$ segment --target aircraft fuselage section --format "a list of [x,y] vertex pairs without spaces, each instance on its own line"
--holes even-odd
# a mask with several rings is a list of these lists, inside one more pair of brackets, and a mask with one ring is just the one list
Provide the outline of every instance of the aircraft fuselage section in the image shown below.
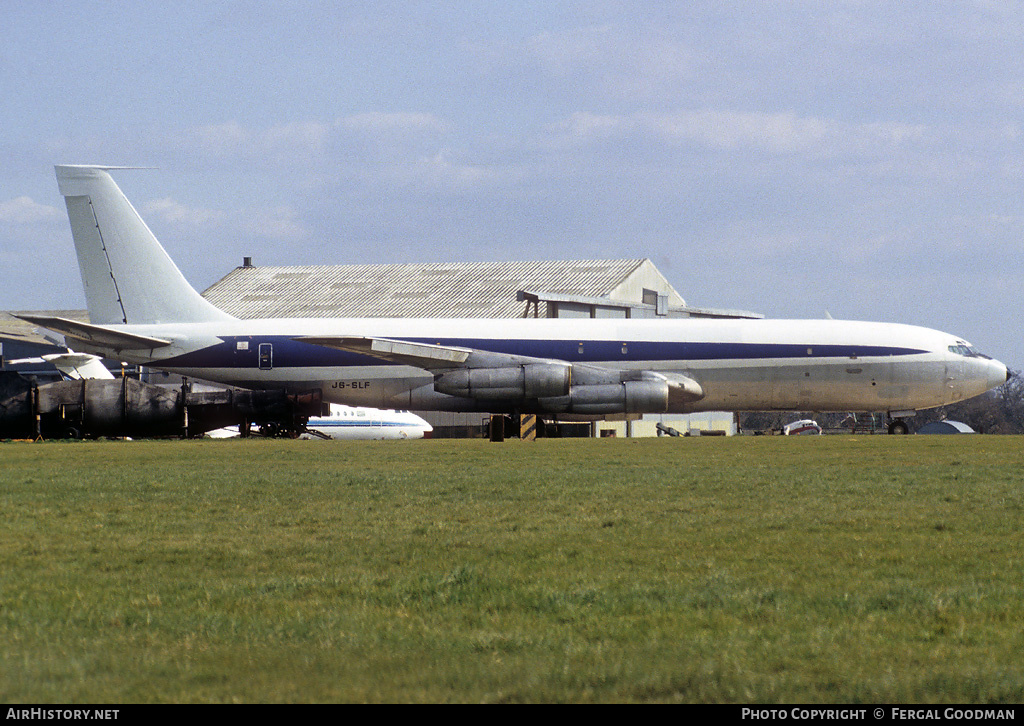
[[196,378],[253,388],[321,389],[325,400],[351,405],[424,410],[488,411],[545,409],[543,402],[490,400],[447,395],[433,390],[433,373],[417,366],[399,365],[370,356],[297,340],[297,335],[370,336],[469,349],[626,371],[680,374],[697,381],[704,391],[700,400],[671,403],[663,410],[683,412],[707,410],[896,410],[929,408],[983,393],[1006,371],[998,362],[951,353],[957,338],[946,333],[908,325],[826,320],[723,320],[667,319],[621,321],[546,319],[487,320],[469,319],[282,319],[165,325],[117,326],[127,332],[177,341],[169,347],[151,351],[122,351],[113,357]]

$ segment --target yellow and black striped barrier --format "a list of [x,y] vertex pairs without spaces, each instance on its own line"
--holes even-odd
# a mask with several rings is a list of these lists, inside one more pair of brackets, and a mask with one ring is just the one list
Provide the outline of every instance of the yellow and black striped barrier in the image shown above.
[[537,436],[537,416],[534,414],[522,414],[520,417],[520,440],[534,441]]

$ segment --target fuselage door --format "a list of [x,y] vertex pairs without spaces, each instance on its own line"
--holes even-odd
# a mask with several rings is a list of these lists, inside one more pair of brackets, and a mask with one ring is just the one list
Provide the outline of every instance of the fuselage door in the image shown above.
[[271,343],[260,343],[258,347],[258,352],[259,370],[271,370],[273,367],[273,349]]
[[946,391],[950,401],[955,402],[963,398],[963,390],[965,374],[965,362],[963,358],[956,355],[952,355],[946,359],[945,381]]

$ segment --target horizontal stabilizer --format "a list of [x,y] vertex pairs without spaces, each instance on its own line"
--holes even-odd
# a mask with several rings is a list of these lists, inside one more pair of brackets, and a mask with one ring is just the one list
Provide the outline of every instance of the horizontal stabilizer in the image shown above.
[[64,318],[20,314],[16,317],[59,333],[69,338],[117,350],[136,350],[160,348],[170,345],[171,341],[135,334],[128,333]]

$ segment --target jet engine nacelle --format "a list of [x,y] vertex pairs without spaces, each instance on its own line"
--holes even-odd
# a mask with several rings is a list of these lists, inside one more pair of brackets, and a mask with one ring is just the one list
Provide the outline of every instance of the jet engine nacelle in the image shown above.
[[570,392],[571,369],[569,365],[539,363],[493,368],[471,368],[454,370],[437,375],[434,381],[434,388],[437,392],[460,397],[496,400],[521,400],[567,396]]
[[614,413],[660,413],[668,410],[669,392],[669,382],[662,380],[639,380],[612,384],[572,386],[568,395],[562,397],[542,399],[540,403],[545,411],[556,413],[599,414]]

